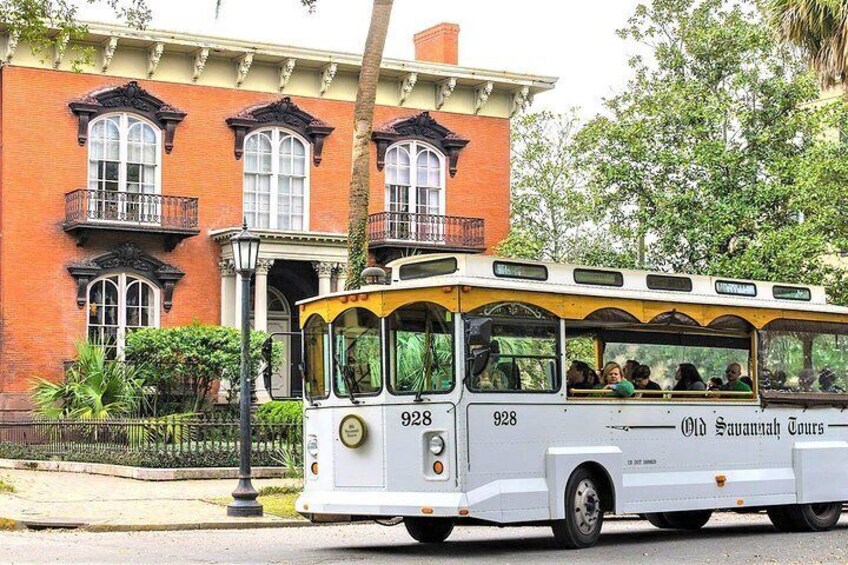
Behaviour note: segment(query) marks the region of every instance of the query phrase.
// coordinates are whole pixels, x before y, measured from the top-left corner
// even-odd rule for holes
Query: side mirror
[[[491,352],[489,348],[484,346],[476,349],[471,353],[471,358],[469,359],[470,375],[474,377],[479,376],[486,368],[489,362]]]
[[[477,346],[487,346],[491,343],[492,326],[492,322],[490,318],[470,318],[466,324],[466,344],[468,347]]]
[[[271,393],[272,379],[273,368],[272,363],[272,351],[273,345],[272,338],[270,337],[263,342],[262,349],[262,357],[264,364],[262,368],[262,374],[265,390]]]

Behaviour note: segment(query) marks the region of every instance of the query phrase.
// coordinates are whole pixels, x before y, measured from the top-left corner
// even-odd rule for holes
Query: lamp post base
[[[232,494],[234,499],[232,503],[227,507],[227,515],[231,517],[263,517],[263,506],[256,500],[258,493],[253,487],[249,478],[240,478],[238,486]]]

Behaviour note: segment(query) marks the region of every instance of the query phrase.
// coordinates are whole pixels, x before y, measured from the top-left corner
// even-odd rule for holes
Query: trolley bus
[[[824,531],[837,524],[848,493],[848,396],[843,392],[848,366],[848,309],[829,305],[822,287],[675,274],[591,268],[472,255],[441,254],[400,259],[388,265],[391,279],[356,290],[319,297],[299,303],[304,342],[304,490],[295,508],[312,521],[402,518],[410,536],[421,542],[444,542],[456,524],[551,526],[557,545],[567,548],[588,548],[599,538],[605,513],[643,514],[656,527],[695,530],[706,524],[714,510],[765,510],[778,531]],[[614,361],[623,366],[628,359],[650,370],[653,387],[634,387],[618,382],[595,388],[578,385],[575,360],[598,370]],[[683,364],[693,366],[704,385],[683,381]]]

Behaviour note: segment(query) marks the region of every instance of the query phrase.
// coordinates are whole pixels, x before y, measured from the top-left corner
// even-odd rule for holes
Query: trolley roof
[[[567,295],[618,298],[654,301],[792,310],[848,315],[848,308],[828,304],[823,286],[804,285],[674,273],[603,268],[480,255],[458,254],[432,254],[398,259],[386,265],[391,269],[391,285],[370,285],[352,292],[339,292],[298,302],[304,304],[334,296],[367,292],[391,291],[397,289],[429,288],[449,285],[563,294]]]

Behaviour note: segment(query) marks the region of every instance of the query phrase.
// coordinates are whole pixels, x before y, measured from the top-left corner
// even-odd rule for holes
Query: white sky
[[[623,26],[639,2],[633,0],[395,0],[384,56],[408,59],[414,58],[413,33],[445,20],[461,27],[459,63],[466,66],[558,76],[559,80],[554,91],[537,97],[533,108],[562,111],[572,106],[579,107],[584,118],[601,110],[602,98],[623,87],[629,75],[626,59],[637,47],[618,38],[614,31]],[[215,0],[147,0],[153,12],[152,28],[189,32],[338,51],[361,52],[367,32],[371,0],[319,0],[316,14],[309,14],[298,0],[224,0],[219,20],[214,17]],[[85,20],[115,21],[109,9],[82,7],[80,14]]]

